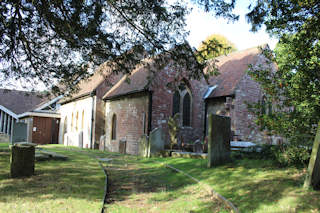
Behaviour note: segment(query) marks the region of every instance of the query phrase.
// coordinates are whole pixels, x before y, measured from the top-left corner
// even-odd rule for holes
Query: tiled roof
[[[221,56],[217,58],[218,62],[216,64],[219,69],[220,74],[218,76],[214,76],[210,78],[209,82],[211,86],[218,85],[209,95],[208,93],[208,98],[233,95],[236,88],[243,75],[245,75],[249,64],[255,64],[257,60],[260,53],[260,48],[252,48],[246,50],[235,52],[225,56]],[[118,83],[115,84],[103,97],[103,99],[109,99],[121,96],[122,95],[130,94],[146,90],[148,85],[148,78],[151,74],[146,67],[141,65],[141,66],[137,68],[128,76],[123,76]],[[129,77],[129,83],[125,80]]]
[[[145,90],[148,84],[148,77],[150,73],[144,66],[140,66],[140,67],[135,69],[129,76],[127,75],[123,76],[103,97],[103,99],[108,99],[122,95],[129,94],[142,91]],[[128,77],[129,81],[126,81]]]
[[[0,104],[10,110],[16,114],[20,114],[26,112],[31,111],[42,103],[46,101],[48,101],[48,97],[41,96],[41,94],[36,92],[31,92],[15,90],[4,89],[0,89]]]
[[[119,80],[122,74],[116,74],[112,73],[111,69],[107,66],[107,62],[98,67],[93,75],[87,79],[84,79],[80,81],[78,85],[79,89],[73,94],[69,97],[64,98],[61,102],[68,102],[83,96],[88,95],[95,90],[101,85],[103,85],[108,88],[111,88],[114,84],[116,82]]]
[[[216,64],[218,68],[220,75],[216,76],[210,78],[210,85],[218,85],[207,98],[210,98],[233,95],[237,86],[241,79],[246,73],[249,64],[255,64],[261,51],[257,46],[256,48],[252,48],[245,50],[232,53],[225,56],[221,56],[215,59],[217,60]]]

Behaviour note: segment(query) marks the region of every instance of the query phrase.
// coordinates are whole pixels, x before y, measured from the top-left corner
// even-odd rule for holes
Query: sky
[[[189,6],[193,8],[191,13],[188,16],[186,20],[187,22],[187,29],[190,33],[187,39],[191,46],[196,48],[202,43],[200,42],[204,40],[209,36],[213,34],[219,34],[223,35],[234,44],[238,50],[242,50],[262,45],[268,43],[271,49],[275,47],[277,40],[273,38],[270,38],[263,28],[256,33],[250,32],[250,26],[245,19],[245,15],[248,11],[249,0],[237,0],[236,8],[233,12],[240,15],[239,20],[233,23],[228,23],[228,21],[222,18],[217,18],[203,11],[203,9],[200,9],[196,6],[190,3]],[[4,87],[12,89],[16,89],[25,90],[21,85],[26,84],[21,80],[7,80],[1,79],[0,75],[0,87]],[[40,83],[36,83],[35,90],[41,90],[46,89],[44,85]],[[1,85],[1,82],[6,82],[10,85]],[[169,2],[176,0],[168,0]]]
[[[191,32],[187,39],[191,46],[197,48],[201,43],[201,41],[205,40],[209,36],[213,34],[219,34],[223,35],[230,41],[235,44],[237,49],[240,50],[246,49],[268,43],[271,49],[273,49],[277,43],[277,39],[273,38],[270,38],[263,28],[256,33],[250,32],[250,24],[246,23],[245,15],[248,11],[247,7],[249,4],[249,0],[238,0],[235,8],[236,8],[233,12],[240,15],[239,20],[233,23],[228,23],[228,21],[222,18],[216,18],[193,5],[191,5],[193,9],[187,18],[187,29]]]

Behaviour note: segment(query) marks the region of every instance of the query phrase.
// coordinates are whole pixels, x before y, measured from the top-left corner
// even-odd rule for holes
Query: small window
[[[180,95],[179,91],[175,91],[175,92],[173,96],[173,103],[172,108],[173,106],[172,111],[172,116],[176,115],[175,114],[180,112]]]
[[[81,130],[85,129],[84,128],[84,109],[82,112],[82,117],[81,126]]]
[[[76,129],[78,132],[79,122],[79,113],[77,110],[76,115]]]
[[[72,113],[71,126],[71,130],[73,130],[74,126],[74,114]]]
[[[114,114],[112,118],[112,125],[111,138],[112,140],[116,140],[116,131],[117,121],[116,114]]]
[[[190,120],[191,114],[191,98],[189,93],[187,92],[184,97],[183,100],[183,126],[191,126],[190,124],[191,118]]]

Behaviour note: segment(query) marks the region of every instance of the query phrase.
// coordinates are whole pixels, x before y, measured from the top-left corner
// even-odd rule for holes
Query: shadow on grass
[[[167,163],[190,174],[192,176],[209,185],[216,191],[228,199],[239,208],[240,212],[278,212],[296,211],[299,210],[309,212],[316,209],[318,212],[320,207],[320,191],[307,191],[302,188],[304,177],[304,171],[294,168],[280,168],[273,166],[271,161],[247,159],[239,160],[217,167],[208,169],[203,161],[199,159],[182,159],[177,160],[167,160]]]
[[[76,198],[90,200],[102,200],[104,189],[104,183],[105,177],[103,172],[96,161],[85,156],[63,152],[71,159],[67,161],[44,161],[36,162],[35,167],[35,175],[30,177],[11,179],[9,175],[10,169],[10,162],[9,164],[10,153],[0,153],[0,164],[5,166],[0,168],[0,192],[1,190],[0,202],[12,201],[17,198],[21,199],[33,197],[39,201],[51,199],[67,199],[71,197]]]

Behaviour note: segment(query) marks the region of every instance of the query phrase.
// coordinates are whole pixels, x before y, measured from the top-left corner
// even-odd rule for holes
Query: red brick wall
[[[221,110],[222,111],[226,112],[221,115],[231,116],[231,129],[234,134],[233,140],[249,141],[261,143],[261,142],[265,142],[266,139],[262,132],[260,132],[258,127],[254,123],[255,116],[248,111],[247,103],[255,103],[262,99],[263,94],[258,83],[253,80],[249,75],[245,74],[239,82],[235,91],[234,97],[230,97],[229,104],[230,107],[228,108],[226,97],[219,98],[215,98],[208,100],[208,113],[221,114]],[[263,56],[258,60],[257,64],[263,63]]]
[[[235,128],[235,134],[238,140],[247,141],[259,142],[263,139],[260,132],[258,127],[254,123],[255,116],[248,111],[247,103],[255,103],[262,99],[262,93],[258,83],[254,81],[246,74],[239,83],[235,93],[235,98],[233,102],[234,108],[231,112],[231,117],[233,121],[233,124]]]
[[[153,95],[152,96],[152,129],[157,127],[161,127],[164,131],[167,145],[169,144],[168,125],[168,120],[171,115],[172,117],[172,107],[173,95],[174,91],[168,88],[167,84],[174,79],[174,72],[169,65],[160,72],[159,71],[157,75],[152,86]],[[207,90],[208,86],[204,81],[201,82],[194,80],[189,81],[187,80],[189,84],[191,92],[192,99],[191,115],[192,113],[191,122],[191,127],[182,127],[181,134],[180,138],[186,143],[193,142],[198,139],[203,140],[204,120],[204,105],[203,96]]]
[[[122,97],[123,98],[107,101],[106,104],[106,148],[110,151],[119,152],[119,139],[126,139],[126,152],[130,154],[138,154],[138,144],[140,137],[144,134],[143,130],[144,130],[143,124],[147,127],[148,125],[148,93],[141,93],[137,94],[134,94]],[[116,114],[117,118],[116,136],[116,140],[111,140],[112,118],[113,114]],[[143,116],[145,113],[145,124],[143,121]]]

